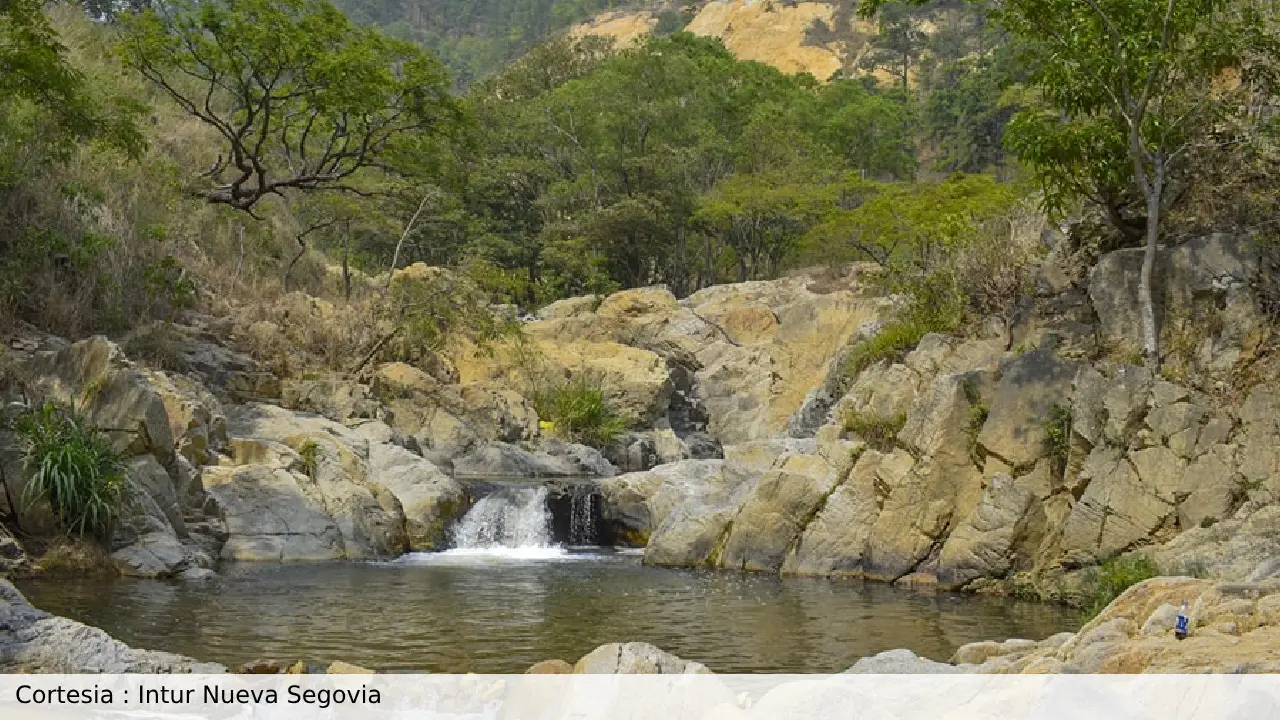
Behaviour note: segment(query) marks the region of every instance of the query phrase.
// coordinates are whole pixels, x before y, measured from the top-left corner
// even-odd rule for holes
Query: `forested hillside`
[[[434,53],[353,21],[322,0],[179,3],[92,23],[78,6],[23,0],[3,10],[4,111],[0,137],[4,313],[66,335],[117,332],[194,309],[223,312],[295,289],[349,299],[362,293],[360,277],[418,261],[460,269],[487,299],[532,310],[558,298],[664,282],[680,296],[715,283],[773,277],[799,265],[865,260],[887,269],[887,288],[916,294],[931,314],[910,335],[1006,305],[1027,287],[1026,267],[1041,252],[1042,210],[1056,219],[1095,212],[1111,245],[1266,217],[1274,201],[1274,15],[1249,0],[1218,3],[1163,20],[1145,0],[1109,0],[1128,15],[1122,29],[1147,55],[1111,57],[1107,36],[1083,34],[1064,49],[1059,31],[1035,25],[1059,0],[1017,0],[994,23],[969,10],[921,35],[920,18],[952,6],[883,5],[868,16],[881,27],[874,61],[825,82],[736,58],[717,40],[679,32],[622,49],[593,37],[550,40],[462,94]],[[587,7],[530,5],[525,31],[565,21]],[[512,7],[481,4],[434,11],[482,27]],[[1080,16],[1062,14],[1064,26],[1100,32],[1096,18],[1065,0]],[[424,313],[428,326],[447,330],[456,307]],[[1232,208],[1221,206],[1222,187],[1240,188]],[[902,80],[876,81],[877,67]]]
[[[378,26],[391,36],[419,43],[433,50],[453,70],[457,84],[464,86],[495,73],[539,42],[598,12],[613,8],[619,0],[433,0],[339,0],[336,4],[356,22]]]

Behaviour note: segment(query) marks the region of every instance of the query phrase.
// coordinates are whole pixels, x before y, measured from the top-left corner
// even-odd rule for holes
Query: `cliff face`
[[[820,2],[781,2],[773,0],[713,0],[702,6],[684,29],[696,35],[719,38],[737,57],[771,65],[786,73],[810,73],[820,81],[826,81],[836,72],[857,61],[876,32],[874,24],[854,17],[834,3]],[[659,26],[659,11],[651,9],[607,12],[574,27],[572,31],[575,35],[596,35],[614,38],[621,47],[629,46]],[[892,81],[888,74],[877,72],[881,80]]]
[[[774,3],[761,0],[716,0],[704,6],[686,29],[696,35],[718,37],[738,58],[770,64],[787,73],[807,72],[820,80],[825,80],[842,67],[845,50],[841,43],[811,43],[806,40],[807,30],[818,20],[829,27],[835,25],[836,7],[827,3],[807,2],[792,4]]]

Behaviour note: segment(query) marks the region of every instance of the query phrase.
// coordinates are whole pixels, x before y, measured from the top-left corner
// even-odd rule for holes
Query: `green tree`
[[[1076,196],[1102,202],[1116,227],[1127,234],[1142,234],[1145,250],[1138,291],[1143,355],[1149,367],[1158,367],[1160,359],[1158,328],[1151,289],[1162,220],[1171,203],[1169,188],[1193,149],[1220,141],[1212,133],[1221,119],[1248,104],[1230,96],[1251,91],[1247,83],[1219,83],[1226,68],[1239,68],[1247,56],[1275,54],[1276,46],[1261,8],[1248,0],[1003,0],[994,6],[1001,23],[1025,46],[1034,67],[1033,90],[1039,106],[1018,115],[1009,127],[1009,144],[1040,178],[1050,209],[1059,209]],[[1135,196],[1145,216],[1128,218],[1120,210]],[[884,3],[879,0],[865,0],[862,11],[873,12]]]
[[[1111,201],[1112,217],[1117,218],[1115,196],[1134,188],[1145,213],[1143,224],[1145,248],[1138,293],[1144,359],[1151,368],[1160,365],[1159,335],[1152,290],[1162,219],[1171,202],[1170,184],[1192,148],[1213,141],[1213,125],[1239,105],[1219,83],[1221,71],[1238,65],[1245,54],[1269,45],[1263,18],[1247,3],[1224,0],[1007,0],[1000,13],[1005,26],[1025,41],[1037,63],[1035,84],[1046,110],[1026,112],[1014,123],[1012,144],[1038,173],[1051,197],[1084,190],[1073,176],[1089,178],[1096,198]]]
[[[142,109],[139,105],[125,99],[97,96],[86,85],[83,74],[66,62],[65,51],[38,0],[8,0],[0,6],[0,117],[0,126],[8,125],[9,115],[20,113],[15,103],[28,103],[42,116],[39,122],[39,135],[50,149],[62,155],[71,150],[77,141],[100,140],[135,155],[143,149],[144,142],[133,121]]]
[[[737,279],[741,281],[771,276],[797,247],[801,237],[834,202],[836,189],[832,186],[795,182],[775,174],[734,175],[719,183],[711,193],[702,197],[695,218],[719,237],[724,245],[730,249],[738,269]]]
[[[927,37],[919,25],[915,10],[908,3],[895,1],[884,3],[879,9],[876,17],[877,33],[870,43],[871,50],[864,60],[864,66],[869,69],[882,68],[892,71],[903,91],[909,87],[911,70],[918,60],[926,44]]]
[[[442,66],[429,54],[408,42],[393,40],[373,30],[356,28],[341,12],[323,0],[182,0],[123,17],[122,48],[127,63],[170,96],[184,111],[216,130],[223,144],[218,162],[201,176],[209,183],[198,192],[209,201],[251,212],[262,198],[292,190],[342,189],[359,191],[358,172],[393,165],[398,142],[411,134],[448,132],[459,119]]]

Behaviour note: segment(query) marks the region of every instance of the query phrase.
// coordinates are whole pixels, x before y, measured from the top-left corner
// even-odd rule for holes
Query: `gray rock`
[[[187,552],[179,539],[169,532],[157,532],[144,535],[131,544],[112,552],[111,556],[123,575],[148,578],[160,578],[171,577],[189,564]]]
[[[441,549],[447,540],[448,525],[465,507],[465,491],[457,481],[445,474],[429,461],[403,448],[394,445],[370,444],[369,480],[389,490],[400,502],[405,520],[410,550],[420,551]]]
[[[962,672],[962,670],[946,663],[942,663],[918,656],[912,651],[905,649],[899,649],[882,652],[876,655],[864,657],[844,672],[852,674],[950,674]]]
[[[646,557],[658,564],[680,565],[692,555],[704,560],[711,547],[695,547],[697,538],[713,532],[712,545],[723,530],[727,517],[715,517],[715,529],[706,533],[688,531],[689,522],[703,526],[718,511],[736,510],[737,502],[730,497],[732,488],[722,476],[723,460],[686,460],[657,467],[642,473],[630,473],[602,480],[599,484],[603,501],[602,519],[613,524],[623,537],[638,545],[647,545]]]
[[[205,480],[209,493],[216,501],[226,525],[229,538],[221,551],[223,560],[272,561],[329,560],[345,559],[346,549],[342,533],[321,502],[302,490],[305,479],[284,469],[258,465],[206,469]]]
[[[1256,247],[1252,239],[1215,234],[1158,250],[1155,274],[1161,278],[1154,300],[1163,313],[1162,321],[1179,318],[1207,319],[1199,316],[1206,307],[1215,308],[1217,332],[1206,339],[1209,343],[1207,358],[1207,370],[1225,373],[1239,359],[1242,343],[1265,322],[1258,314],[1251,289],[1259,267]],[[1103,257],[1090,272],[1088,293],[1099,320],[1101,333],[1112,347],[1136,346],[1137,333],[1141,326],[1137,295],[1143,251],[1140,247],[1114,251]]]
[[[574,674],[710,674],[709,670],[700,663],[684,660],[647,643],[630,642],[628,643],[612,643],[600,646],[580,659],[573,669]]]
[[[1002,368],[1001,377],[985,423],[977,440],[982,447],[1016,468],[1026,467],[1047,454],[1045,420],[1054,405],[1067,405],[1079,366],[1078,362],[1062,359],[1048,349],[1041,348],[1015,358]]]
[[[112,638],[101,630],[64,618],[52,616],[31,606],[12,584],[0,579],[0,673],[224,673],[227,668],[213,663],[204,663],[175,654],[134,649]]]
[[[185,570],[178,574],[178,579],[189,582],[203,582],[217,580],[217,573],[210,569],[194,567]]]
[[[455,476],[481,478],[546,478],[569,477],[610,477],[617,474],[617,470],[596,450],[583,446],[548,440],[544,445],[544,451],[533,452],[510,444],[499,442],[489,443],[452,462]]]

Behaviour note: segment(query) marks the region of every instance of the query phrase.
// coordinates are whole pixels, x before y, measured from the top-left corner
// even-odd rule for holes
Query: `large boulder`
[[[977,441],[987,452],[996,456],[1014,468],[1027,468],[1048,453],[1046,425],[1052,408],[1069,408],[1072,385],[1079,367],[1077,362],[1060,358],[1049,348],[1040,348],[1012,359],[1001,370],[1001,376],[985,423]]]
[[[342,532],[314,491],[307,477],[287,469],[258,465],[210,468],[206,470],[206,487],[219,508],[229,536],[222,550],[222,559],[230,561],[267,561],[284,562],[346,559],[347,553]]]
[[[239,406],[228,418],[231,454],[219,467],[205,469],[204,483],[225,523],[229,538],[221,556],[233,560],[283,560],[356,559],[390,557],[416,546],[439,545],[442,525],[459,510],[461,489],[425,461],[414,462],[400,452],[395,432],[381,423],[363,423],[352,428],[315,415],[299,413],[268,405]],[[392,485],[407,498],[414,520],[406,519],[405,504]]]
[[[840,480],[836,469],[819,455],[794,455],[782,460],[777,468],[765,474],[758,482],[735,517],[719,558],[721,567],[751,571],[778,571],[787,554],[810,520],[821,508]]]
[[[456,518],[465,507],[466,495],[461,485],[422,457],[396,445],[373,442],[370,447],[369,474],[374,482],[390,491],[400,502],[404,516],[409,551],[442,550],[447,542],[448,524]]]
[[[1210,372],[1224,374],[1236,364],[1266,322],[1258,313],[1252,288],[1259,271],[1258,251],[1254,239],[1215,234],[1193,239],[1180,245],[1160,249],[1157,253],[1155,275],[1158,279],[1153,297],[1162,326],[1172,327],[1190,321],[1200,328],[1211,328],[1195,339],[1195,356],[1188,359]],[[1140,248],[1129,248],[1107,254],[1090,271],[1088,292],[1098,318],[1100,335],[1110,347],[1134,348],[1141,319],[1137,294],[1144,251]]]
[[[673,511],[704,500],[714,491],[714,486],[721,482],[722,460],[686,460],[659,466],[647,471],[624,474],[598,482],[603,502],[602,519],[614,525],[618,535],[641,546],[651,542],[650,536]]]
[[[64,618],[52,616],[31,606],[12,584],[0,579],[0,673],[48,673],[61,674],[102,673],[221,673],[227,671],[223,666],[212,663],[204,663],[175,654],[134,649],[112,638],[101,630]]]
[[[879,474],[887,456],[874,450],[865,450],[860,456],[845,480],[828,496],[824,505],[805,529],[788,554],[781,568],[782,574],[840,577],[860,577],[866,542],[879,511],[879,501],[876,488],[881,481]]]
[[[75,406],[93,425],[107,431],[119,450],[130,455],[152,454],[165,467],[171,467],[174,459],[174,437],[164,400],[148,377],[130,362],[120,347],[103,337],[98,336],[74,344],[56,352],[36,356],[22,365],[21,371],[28,380],[28,389],[38,399],[48,399]]]

